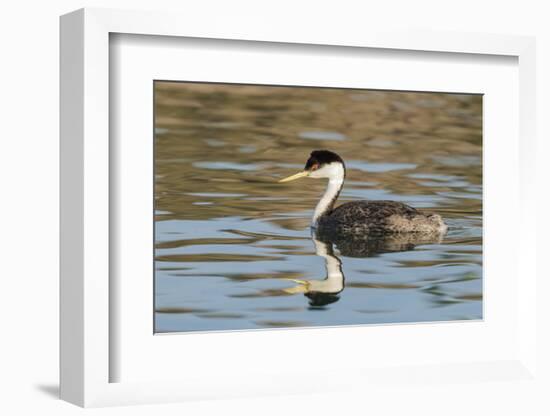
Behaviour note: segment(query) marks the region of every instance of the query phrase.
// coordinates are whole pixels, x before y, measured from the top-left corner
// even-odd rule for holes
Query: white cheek
[[[321,170],[317,170],[312,172],[307,176],[310,178],[320,178],[324,177],[321,172]]]
[[[309,177],[314,178],[332,178],[336,176],[340,173],[341,167],[339,164],[335,163],[330,163],[332,164],[325,165],[319,169],[315,171],[312,172],[309,176]]]

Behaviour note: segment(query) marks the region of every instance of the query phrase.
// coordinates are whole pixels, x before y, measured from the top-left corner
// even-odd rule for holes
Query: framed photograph
[[[536,380],[535,265],[529,245],[534,241],[533,192],[529,184],[534,174],[534,39],[505,35],[399,32],[330,33],[315,27],[309,32],[251,23],[236,34],[229,23],[206,25],[187,16],[86,8],[61,17],[61,398],[84,407],[278,394],[373,389],[392,383],[515,381]]]

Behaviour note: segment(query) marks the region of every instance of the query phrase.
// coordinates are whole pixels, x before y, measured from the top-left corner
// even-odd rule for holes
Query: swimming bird
[[[423,212],[400,202],[386,200],[378,201],[353,201],[334,207],[336,201],[343,187],[346,174],[346,169],[343,159],[336,153],[326,150],[316,150],[311,153],[303,171],[280,180],[279,183],[292,181],[301,178],[327,178],[328,182],[325,192],[315,208],[310,226],[318,235],[330,238],[345,235],[372,235],[394,233],[413,233],[444,234],[447,230],[447,226],[440,215],[433,213]]]

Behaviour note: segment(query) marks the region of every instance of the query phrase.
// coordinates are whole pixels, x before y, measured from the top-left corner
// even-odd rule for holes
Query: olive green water
[[[170,332],[357,324],[371,324],[481,319],[482,311],[482,97],[478,95],[307,88],[155,82],[155,331]],[[339,245],[313,240],[309,227],[312,211],[325,187],[325,180],[304,179],[278,185],[277,180],[301,170],[313,149],[335,150],[346,162],[347,178],[338,202],[366,199],[399,201],[442,214],[450,229],[441,240],[411,238]]]

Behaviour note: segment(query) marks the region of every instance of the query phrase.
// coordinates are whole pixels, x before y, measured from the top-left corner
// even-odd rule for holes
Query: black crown
[[[334,162],[338,162],[344,164],[342,158],[337,154],[328,150],[316,150],[311,152],[311,154],[305,165],[305,170],[310,170],[314,166],[320,167],[326,164],[329,164]]]

